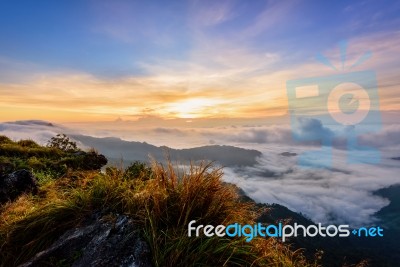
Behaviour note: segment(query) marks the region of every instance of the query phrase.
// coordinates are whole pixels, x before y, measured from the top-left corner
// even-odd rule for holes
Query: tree
[[[75,152],[79,150],[77,146],[76,142],[72,141],[69,137],[64,134],[57,134],[56,136],[51,138],[48,142],[47,146],[50,147],[59,149],[66,152]]]

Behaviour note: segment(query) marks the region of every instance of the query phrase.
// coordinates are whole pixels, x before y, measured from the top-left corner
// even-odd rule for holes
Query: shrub
[[[66,152],[73,152],[78,151],[77,145],[76,142],[72,141],[69,137],[64,134],[57,134],[56,136],[51,138],[48,142],[47,146],[50,147],[59,149]]]
[[[7,136],[1,135],[0,136],[0,144],[10,144],[14,142],[9,138]]]
[[[135,161],[125,169],[123,175],[125,179],[140,179],[144,180],[151,179],[152,177],[152,172],[151,167],[150,167],[145,163],[139,161]]]
[[[36,148],[40,147],[37,143],[32,140],[21,140],[16,143],[22,147],[32,148]]]
[[[0,156],[0,175],[2,174],[6,174],[12,172],[14,169],[14,165],[10,158],[4,156]]]
[[[83,158],[82,167],[83,170],[96,170],[100,169],[105,165],[106,165],[108,161],[106,157],[104,155],[100,154],[99,154],[95,151],[90,151],[86,153],[85,154]]]
[[[13,142],[8,138],[0,135],[0,174],[6,174],[21,169],[31,169],[35,171],[44,171],[48,173],[52,173],[53,176],[61,176],[66,174],[67,170],[100,170],[108,162],[105,156],[100,154],[93,149],[88,152],[80,151],[75,151],[76,147],[75,143],[69,140],[69,138],[64,135],[59,135],[58,137],[54,137],[49,143],[53,143],[47,147],[40,146],[31,140],[21,140],[17,142]],[[1,143],[1,139],[5,142]]]
[[[36,157],[32,157],[28,159],[27,163],[31,169],[40,170],[45,168],[46,167],[44,163],[43,163],[38,159]]]

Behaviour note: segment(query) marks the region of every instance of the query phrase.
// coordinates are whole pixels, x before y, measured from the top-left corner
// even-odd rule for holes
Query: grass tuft
[[[301,251],[293,251],[285,245],[273,239],[256,238],[247,243],[244,238],[196,237],[188,237],[187,226],[191,220],[197,220],[196,224],[226,225],[232,223],[253,224],[258,214],[255,205],[244,201],[238,195],[237,188],[222,182],[223,171],[207,163],[193,164],[179,168],[170,162],[164,165],[154,162],[150,167],[141,163],[128,167],[126,171],[115,168],[108,168],[106,172],[88,171],[72,172],[52,181],[46,173],[39,174],[40,190],[36,196],[24,195],[14,202],[5,204],[0,210],[0,266],[15,266],[24,262],[50,245],[68,229],[78,225],[87,216],[97,211],[125,214],[131,217],[150,246],[154,266],[307,266],[317,266],[306,261]]]

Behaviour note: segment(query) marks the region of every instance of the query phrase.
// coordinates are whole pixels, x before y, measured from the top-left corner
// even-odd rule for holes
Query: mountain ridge
[[[263,154],[256,150],[250,149],[246,149],[238,147],[225,145],[210,145],[191,148],[180,149],[176,149],[165,146],[156,146],[146,142],[128,141],[115,137],[95,137],[84,135],[70,135],[70,137],[86,146],[95,148],[101,153],[107,156],[112,161],[117,162],[121,160],[128,162],[133,162],[138,160],[142,161],[150,156],[159,161],[164,161],[167,155],[176,160],[182,162],[199,161],[203,160],[214,161],[224,166],[251,166],[257,163],[257,158]]]

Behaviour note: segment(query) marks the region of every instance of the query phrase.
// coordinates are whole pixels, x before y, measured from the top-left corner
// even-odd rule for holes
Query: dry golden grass
[[[65,230],[76,225],[89,214],[98,211],[105,210],[129,215],[140,228],[151,249],[154,266],[312,266],[318,265],[307,263],[301,251],[291,251],[287,246],[272,239],[255,238],[252,242],[246,242],[244,238],[196,237],[188,237],[187,226],[191,220],[196,220],[198,224],[226,225],[232,223],[253,224],[258,211],[253,204],[241,200],[235,187],[222,183],[221,178],[223,174],[222,170],[206,163],[192,164],[185,169],[179,168],[170,162],[164,165],[154,162],[150,172],[138,172],[137,177],[129,177],[117,168],[109,169],[106,174],[91,172],[69,174],[69,177],[47,183],[42,185],[38,196],[21,196],[16,202],[7,204],[1,208],[0,221],[0,252],[1,266],[14,266],[24,262],[56,240]]]

